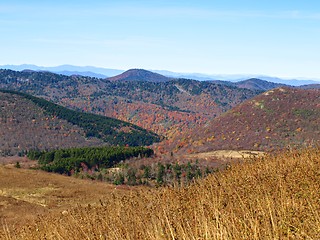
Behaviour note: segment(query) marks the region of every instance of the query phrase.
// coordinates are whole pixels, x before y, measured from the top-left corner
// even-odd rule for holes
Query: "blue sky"
[[[9,0],[0,2],[0,65],[9,64],[34,64],[42,66],[55,66],[65,64],[84,66],[92,66],[121,69],[138,68],[214,74],[261,74],[282,77],[320,78],[320,1],[306,0],[268,0],[213,0],[209,1],[167,0],[134,0],[100,1],[96,0],[84,1],[65,0],[47,1],[30,0],[26,1]]]

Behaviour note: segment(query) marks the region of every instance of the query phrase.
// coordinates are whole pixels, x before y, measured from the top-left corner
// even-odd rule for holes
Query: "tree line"
[[[87,147],[79,148],[61,149],[50,151],[44,151],[30,150],[27,155],[28,158],[32,160],[38,160],[38,162],[40,169],[50,172],[54,172],[62,174],[73,175],[73,173],[81,171],[85,169],[92,169],[96,171],[100,169],[106,168],[110,168],[114,166],[120,162],[130,158],[137,157],[151,157],[154,153],[152,149],[143,147],[122,147],[118,146],[116,147]]]

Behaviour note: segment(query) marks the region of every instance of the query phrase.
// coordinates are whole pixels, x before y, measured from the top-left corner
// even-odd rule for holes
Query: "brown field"
[[[89,203],[93,205],[98,203],[100,199],[104,199],[114,191],[121,195],[121,192],[126,192],[130,187],[124,187],[120,190],[113,185],[74,178],[65,176],[27,169],[18,169],[12,166],[15,164],[8,164],[0,166],[0,218],[2,226],[7,226],[11,231],[15,231],[24,225],[32,223],[40,216],[62,214],[60,213],[76,206],[87,206]],[[20,160],[22,166],[28,163],[21,161],[21,158],[8,158],[9,162]]]
[[[4,194],[1,198],[1,208],[3,239],[320,239],[320,148],[315,148],[263,156],[255,159],[251,158],[199,181],[188,187],[162,188],[157,189],[141,188],[115,190],[113,186],[101,183],[86,181],[35,171],[2,167],[0,173],[1,188]],[[27,221],[27,217],[36,220],[23,227],[14,224],[21,223],[21,217]]]

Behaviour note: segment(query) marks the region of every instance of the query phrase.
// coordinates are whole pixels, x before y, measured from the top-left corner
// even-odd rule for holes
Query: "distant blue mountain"
[[[61,71],[57,72],[54,73],[56,73],[68,76],[77,75],[81,76],[85,76],[99,78],[107,78],[108,76],[102,74],[86,71],[87,72],[71,71]]]
[[[255,78],[259,78],[259,79],[271,82],[283,84],[294,86],[306,85],[311,84],[319,84],[320,82],[320,80],[317,81],[313,79],[312,80],[304,79],[283,79],[274,77],[264,76],[258,76]],[[248,78],[243,79],[244,80]]]
[[[180,73],[172,72],[164,70],[152,70],[152,71],[163,75],[169,77],[182,78],[193,79],[203,81],[208,81],[217,80],[224,81],[237,82],[255,78],[256,79],[264,80],[270,82],[283,84],[287,85],[296,86],[312,84],[318,84],[320,83],[320,79],[284,79],[262,75],[254,75],[246,74],[248,75],[230,74],[217,74],[213,75],[197,73]]]
[[[62,65],[54,67],[46,67],[27,64],[23,64],[21,65],[4,65],[0,66],[0,68],[5,69],[9,69],[17,71],[21,71],[27,69],[37,71],[47,71],[60,74],[69,75],[67,76],[73,75],[77,75],[94,77],[105,78],[117,75],[122,73],[124,70],[101,68],[89,66],[80,66],[66,65]]]

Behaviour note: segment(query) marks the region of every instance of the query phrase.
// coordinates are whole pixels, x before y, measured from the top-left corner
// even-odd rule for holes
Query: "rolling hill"
[[[279,88],[271,90],[244,102],[218,117],[214,119],[205,127],[199,128],[176,139],[172,144],[172,150],[180,152],[206,152],[215,150],[228,149],[240,150],[245,149],[265,151],[290,147],[299,147],[318,144],[320,143],[320,90],[305,90],[290,88]]]
[[[63,148],[85,146],[112,145],[128,145],[132,146],[143,145],[150,145],[155,141],[159,141],[159,137],[153,133],[126,122],[98,115],[74,111],[47,101],[27,94],[2,90],[0,93],[0,102],[1,106],[0,113],[0,117],[1,125],[0,130],[2,135],[0,146],[1,155],[11,155],[24,152],[25,150],[36,149],[42,150],[47,149]]]
[[[182,132],[187,131],[197,126],[203,126],[211,119],[221,114],[247,99],[254,97],[262,91],[256,90],[243,89],[232,86],[228,86],[211,82],[203,82],[186,79],[175,79],[170,81],[162,82],[130,81],[110,81],[102,79],[78,76],[68,76],[60,75],[48,72],[20,72],[8,70],[0,70],[0,88],[9,89],[29,93],[33,95],[42,97],[67,107],[115,118],[135,124],[139,126],[170,138],[175,135]]]

